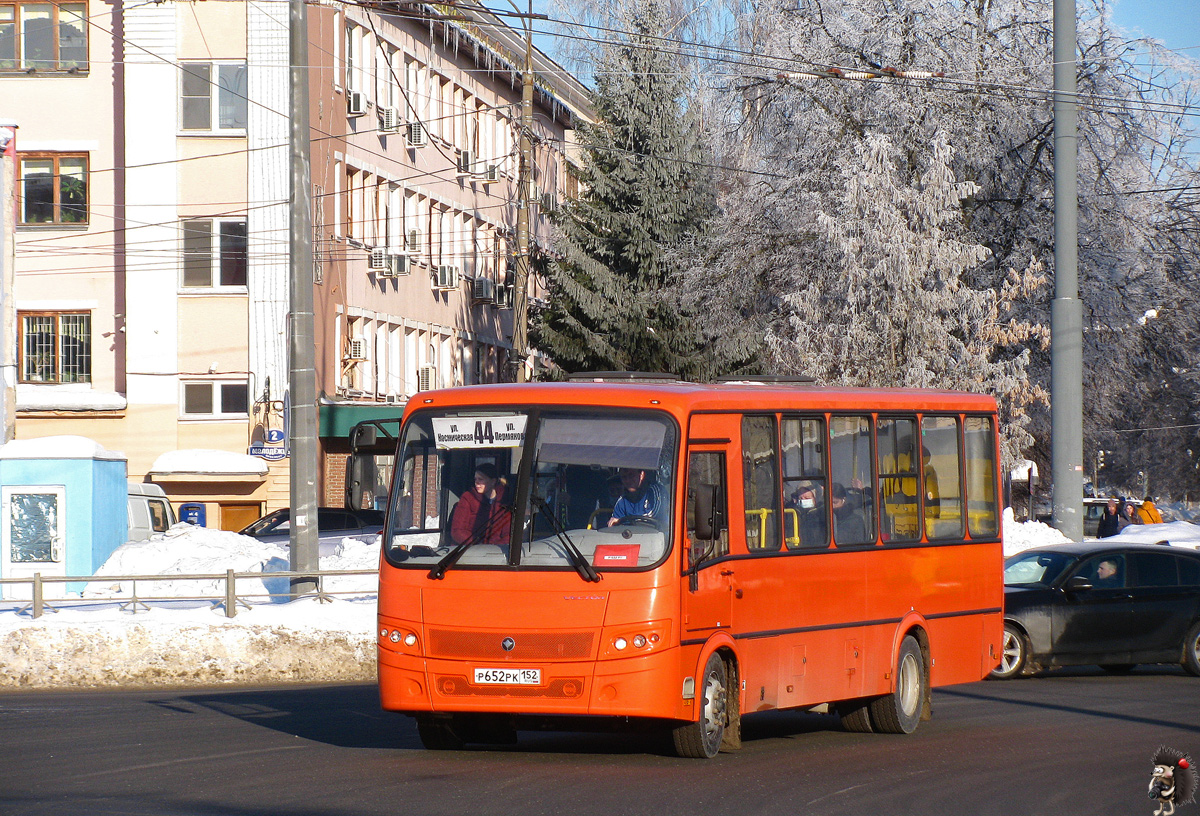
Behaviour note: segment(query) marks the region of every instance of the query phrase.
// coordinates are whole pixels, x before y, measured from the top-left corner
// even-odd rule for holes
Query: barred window
[[[23,312],[19,314],[20,328],[20,381],[30,383],[86,383],[92,380],[91,336],[90,313],[31,313]]]

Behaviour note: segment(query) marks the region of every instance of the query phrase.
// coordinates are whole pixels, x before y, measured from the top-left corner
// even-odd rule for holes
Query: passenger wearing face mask
[[[813,482],[802,482],[793,496],[793,505],[797,512],[800,543],[801,547],[824,547],[828,545],[828,525],[822,484]]]

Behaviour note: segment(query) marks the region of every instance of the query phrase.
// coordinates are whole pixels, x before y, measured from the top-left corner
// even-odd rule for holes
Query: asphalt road
[[[0,816],[152,816],[356,816],[360,814],[564,814],[790,814],[921,814],[927,816],[974,814],[1153,814],[1147,794],[1153,750],[1163,743],[1200,756],[1200,680],[1163,667],[1116,678],[1087,668],[1003,683],[988,682],[937,690],[933,718],[909,736],[842,733],[834,716],[805,713],[774,713],[746,718],[744,750],[709,761],[675,759],[668,740],[652,733],[521,733],[518,746],[453,752],[424,752],[409,719],[380,711],[372,685],[222,690],[0,693]],[[1178,816],[1200,807],[1186,804]]]

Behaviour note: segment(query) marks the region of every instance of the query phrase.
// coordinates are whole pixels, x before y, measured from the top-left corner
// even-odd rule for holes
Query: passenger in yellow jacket
[[[1151,499],[1147,496],[1137,511],[1137,519],[1139,524],[1156,524],[1163,523],[1163,518]]]

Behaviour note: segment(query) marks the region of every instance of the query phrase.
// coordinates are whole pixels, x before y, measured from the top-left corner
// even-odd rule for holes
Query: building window
[[[248,240],[247,221],[241,220],[188,219],[183,222],[183,288],[243,287],[247,285],[248,255],[247,246]]]
[[[92,378],[90,313],[21,312],[20,317],[20,381],[30,383],[89,383]]]
[[[49,224],[86,224],[88,220],[88,155],[54,154],[27,154],[20,157],[20,185],[21,195],[20,218],[22,224],[30,225]]]
[[[181,66],[181,129],[187,131],[244,131],[247,125],[247,69],[244,63],[225,64],[185,62]]]
[[[23,71],[29,73],[44,71],[86,71],[88,67],[86,3],[0,2],[0,71]]]
[[[248,414],[249,394],[248,382],[243,381],[206,381],[202,382],[184,382],[182,386],[182,414],[189,417],[222,417],[231,416],[244,417]]]

